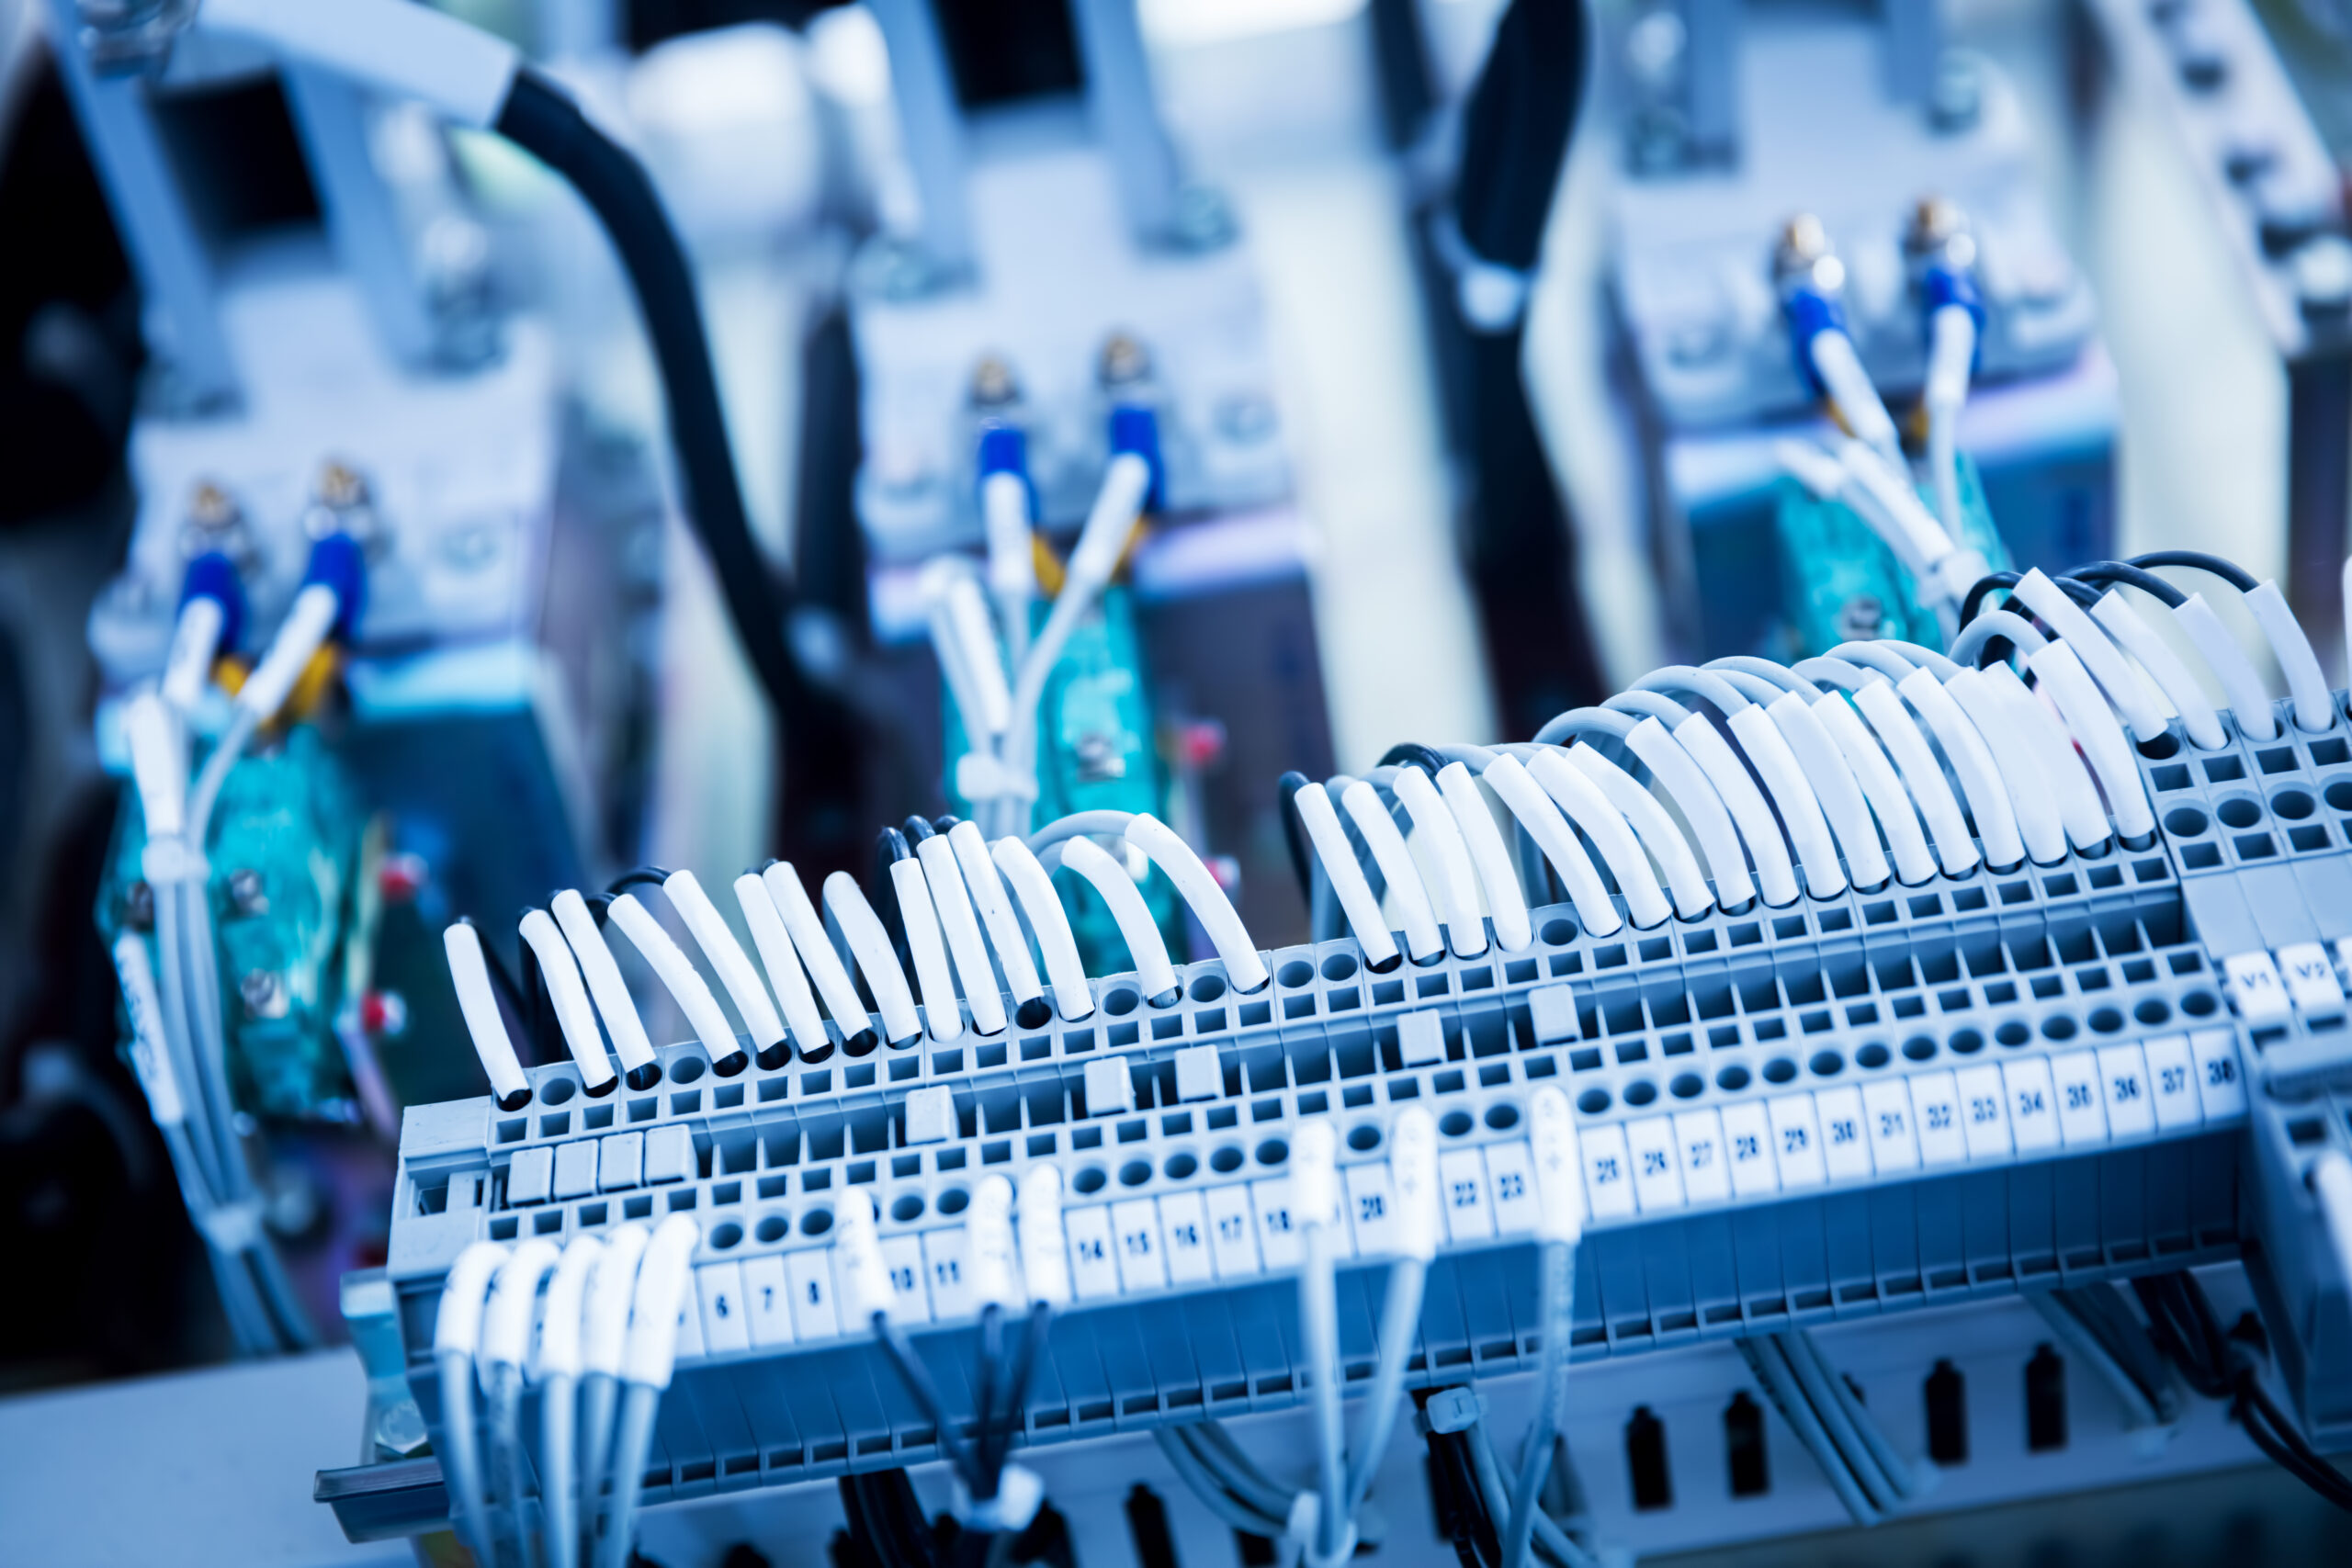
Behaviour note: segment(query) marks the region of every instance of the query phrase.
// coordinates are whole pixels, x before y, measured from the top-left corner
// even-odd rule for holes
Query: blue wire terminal
[[[302,585],[322,584],[334,590],[337,599],[337,615],[330,634],[336,642],[349,643],[365,605],[367,583],[365,550],[360,542],[348,534],[337,532],[326,535],[313,542],[306,565]]]
[[[184,574],[179,604],[182,608],[196,598],[212,598],[222,610],[222,625],[216,651],[224,654],[236,651],[241,640],[247,611],[240,573],[228,556],[219,551],[206,551],[189,560]]]

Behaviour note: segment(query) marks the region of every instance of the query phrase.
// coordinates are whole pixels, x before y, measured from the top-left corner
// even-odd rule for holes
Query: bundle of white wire
[[[1150,492],[1150,462],[1134,452],[1112,457],[1099,492],[1064,570],[1066,579],[1033,643],[1027,633],[1033,590],[1026,488],[1015,474],[991,474],[983,491],[995,617],[974,567],[959,557],[942,556],[926,570],[923,585],[930,635],[969,748],[955,767],[958,793],[972,803],[990,839],[1000,839],[1025,826],[1039,792],[1035,773],[1039,710],[1047,680],[1081,620],[1108,584]]]
[[[203,1237],[233,1339],[244,1354],[305,1348],[316,1339],[261,1222],[262,1202],[232,1094],[206,849],[215,803],[230,772],[263,725],[275,717],[336,623],[341,603],[334,588],[313,583],[300,592],[266,652],[232,700],[228,725],[192,782],[188,773],[192,726],[206,694],[225,618],[216,600],[193,596],[181,610],[164,681],[126,704],[123,723],[147,838],[141,870],[154,897],[153,956],[138,932],[124,931],[112,951],[132,1030],[133,1056],[153,1116],[164,1134],[190,1215]]]

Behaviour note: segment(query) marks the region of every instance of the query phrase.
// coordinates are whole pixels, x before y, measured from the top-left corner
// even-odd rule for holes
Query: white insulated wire
[[[1897,690],[1928,722],[1961,784],[1985,862],[1997,870],[2006,870],[2026,858],[2028,852],[2018,818],[2001,771],[1985,739],[1931,671],[1917,666],[1896,683]]]
[[[2296,727],[2307,732],[2322,731],[2333,727],[2334,700],[2311,643],[2273,579],[2264,581],[2242,595],[2270,645],[2292,699]]]
[[[1955,540],[1962,537],[1963,517],[1960,496],[1956,441],[1958,416],[1966,400],[1977,339],[1975,316],[1963,306],[1953,304],[1940,307],[1930,317],[1928,361],[1921,400],[1928,417],[1928,458],[1939,521]]]
[[[2117,589],[2109,589],[2088,612],[2141,666],[2178,715],[2191,745],[2207,751],[2226,745],[2228,739],[2214,706],[2203,688],[2177,652]]]
[[[2257,741],[2275,740],[2278,731],[2269,701],[2258,673],[2237,640],[2227,629],[2200,593],[2191,593],[2182,604],[2171,609],[2176,621],[2186,630],[2222,687],[2240,732]]]
[[[534,953],[546,985],[561,1033],[589,1093],[599,1094],[616,1078],[577,961],[555,920],[543,909],[527,910],[520,922],[520,933]]]
[[[536,1369],[540,1376],[578,1377],[583,1370],[583,1347],[591,1284],[605,1258],[606,1247],[596,1235],[580,1235],[565,1245],[548,1285],[544,1319],[536,1358]]]
[[[989,849],[997,870],[1001,873],[1037,941],[1056,1007],[1065,1021],[1077,1021],[1092,1014],[1093,1002],[1072,931],[1047,874],[1023,840],[1009,835],[997,840]]]
[[[495,1274],[484,1312],[477,1363],[486,1371],[495,1367],[522,1368],[529,1351],[536,1306],[541,1285],[560,1257],[556,1244],[537,1235],[518,1243]]]
[[[720,980],[758,1054],[765,1055],[786,1039],[786,1029],[754,966],[691,870],[678,870],[663,882],[664,890]]]
[[[1150,814],[1139,813],[1131,818],[1123,832],[1127,842],[1148,857],[1175,886],[1217,952],[1226,968],[1227,980],[1238,992],[1251,994],[1268,983],[1268,971],[1238,912],[1200,856],[1172,829]]]
[[[872,1021],[801,881],[790,862],[777,862],[763,868],[761,878],[822,1002],[845,1043],[873,1031]]]
[[[1856,886],[1869,889],[1883,885],[1892,873],[1867,801],[1849,762],[1805,698],[1793,692],[1782,692],[1763,706],[1803,770],[1844,857],[1849,876]]]
[[[1375,970],[1385,969],[1400,956],[1377,898],[1373,894],[1323,784],[1309,782],[1299,786],[1293,795],[1294,806],[1367,964]]]
[[[1637,929],[1654,928],[1672,916],[1672,907],[1652,864],[1627,821],[1593,781],[1567,761],[1562,750],[1545,747],[1524,764],[1528,773],[1599,850],[1627,904],[1627,917]]]
[[[653,1232],[639,1265],[620,1371],[625,1381],[653,1389],[667,1388],[673,1371],[678,1327],[691,1284],[688,1263],[700,1240],[700,1228],[690,1215],[673,1213]]]
[[[2127,840],[2143,841],[2154,831],[2154,818],[2129,739],[2098,685],[2077,658],[2074,643],[2058,641],[2027,660],[2047,696],[2053,703],[2096,780],[2116,829]]]
[[[925,1015],[933,1038],[944,1042],[962,1037],[963,1020],[939,917],[932,899],[922,863],[911,856],[892,862],[890,874]]]
[[[1109,908],[1127,946],[1139,986],[1147,1000],[1155,1006],[1169,1005],[1178,998],[1178,981],[1164,942],[1148,908],[1122,860],[1106,852],[1090,838],[1078,837],[1063,845],[1062,863],[1091,885]]]
[[[1696,837],[1713,884],[1716,903],[1727,909],[1742,907],[1758,893],[1739,832],[1723,797],[1704,770],[1657,716],[1643,716],[1625,736],[1625,745],[1666,790]],[[1785,901],[1795,897],[1793,872],[1782,852],[1777,863],[1788,882]],[[1777,833],[1772,847],[1779,850]]]
[[[1914,886],[1931,878],[1938,871],[1918,813],[1889,758],[1855,711],[1841,695],[1833,693],[1822,695],[1811,704],[1812,717],[1837,745],[1884,835],[1897,881]]]
[[[1678,914],[1685,919],[1694,919],[1713,906],[1714,898],[1689,841],[1671,816],[1647,788],[1589,743],[1566,748],[1566,759],[1599,788],[1613,808],[1623,815],[1663,876]]]
[[[1436,784],[1453,817],[1484,892],[1498,944],[1506,952],[1521,952],[1532,943],[1533,935],[1528,907],[1510,852],[1476,778],[1462,761],[1451,761],[1437,773]]]
[[[181,715],[191,713],[202,699],[226,623],[226,612],[220,601],[206,593],[189,597],[177,615],[159,690],[164,701]]]
[[[977,1032],[990,1036],[1002,1031],[1006,1023],[1002,997],[965,879],[956,859],[954,848],[944,835],[934,835],[915,845],[917,860],[923,871],[931,899]]]
[[[1419,873],[1389,811],[1374,786],[1364,780],[1351,780],[1341,790],[1340,804],[1364,840],[1381,871],[1399,919],[1412,961],[1417,964],[1431,962],[1444,952],[1434,911]]]
[[[1593,863],[1551,796],[1515,757],[1501,752],[1488,764],[1482,776],[1540,848],[1563,884],[1584,928],[1594,936],[1609,936],[1626,923],[1615,907]]]
[[[2067,835],[2058,804],[2059,781],[2049,777],[2042,755],[2029,734],[2018,727],[2018,716],[2006,709],[1978,671],[1963,670],[1954,672],[1942,684],[1984,739],[2011,805],[2027,853],[2037,864],[2051,864],[2064,857]]]
[[[1903,465],[1899,438],[1894,423],[1874,387],[1851,338],[1841,331],[1826,330],[1814,333],[1807,345],[1807,357],[1848,430],[1892,465]]]
[[[625,892],[614,897],[607,908],[608,919],[637,950],[677,1003],[714,1067],[723,1073],[744,1056],[743,1049],[713,993],[687,956],[650,911],[630,893]]]
[[[758,874],[745,873],[735,879],[734,892],[790,1033],[798,1042],[801,1054],[822,1055],[831,1043],[799,957],[765,885]]]
[[[966,820],[957,822],[945,835],[1016,1007],[1044,997],[1044,989],[1025,938],[1007,896],[1006,887],[978,824]]]
[[[478,931],[462,921],[450,925],[444,932],[445,953],[467,1030],[501,1109],[512,1109],[529,1100],[530,1089],[509,1037],[492,983]]]
[[[1015,473],[1001,471],[989,474],[982,481],[980,500],[987,543],[989,581],[1012,660],[1017,665],[1027,648],[1029,613],[1037,590],[1027,484]]]
[[[845,872],[836,871],[828,875],[822,886],[826,908],[841,930],[874,998],[888,1042],[895,1046],[919,1037],[923,1031],[905,974],[899,964],[889,936],[854,878]]]
[[[2097,623],[2052,580],[2037,568],[2028,571],[2010,592],[2075,650],[2076,657],[2140,742],[2151,739],[2168,729],[2168,720],[2143,675],[2130,664]]]
[[[2057,808],[2068,838],[2078,849],[2090,850],[2107,842],[2113,831],[2090,771],[2069,735],[2048,705],[2032,694],[2010,666],[1997,663],[1975,673],[2003,710],[2014,716],[2015,728],[2039,754],[2045,776],[2055,785]]]
[[[1694,712],[1673,727],[1668,735],[1702,771],[1736,825],[1747,848],[1765,905],[1777,908],[1794,902],[1800,895],[1796,866],[1775,815],[1746,767],[1705,715]],[[1634,739],[1642,733],[1637,724]]]
[[[1421,846],[1433,886],[1430,887],[1444,927],[1448,946],[1455,957],[1468,958],[1482,954],[1487,948],[1484,919],[1479,908],[1477,876],[1458,821],[1427,771],[1409,762],[1396,769],[1391,786],[1412,819],[1415,839]]]
[[[2050,638],[2018,614],[2004,609],[1982,610],[1948,647],[1948,657],[1960,665],[1973,668],[1980,664],[1985,645],[1998,637],[2009,639],[2020,655],[2030,655],[2047,646]]]
[[[1776,724],[1752,702],[1728,715],[1725,723],[1769,791],[1804,874],[1806,892],[1815,898],[1835,897],[1848,886],[1820,801]]]
[[[549,901],[549,911],[571,948],[624,1074],[632,1074],[655,1061],[655,1055],[639,1012],[605,939],[582,897],[574,889],[558,892]]]
[[[1024,1168],[1017,1184],[1016,1233],[1023,1284],[1030,1301],[1060,1307],[1071,1301],[1073,1293],[1063,1218],[1061,1173],[1057,1166],[1042,1160]]]
[[[187,829],[187,758],[182,728],[162,696],[150,690],[134,695],[125,705],[121,723],[146,834],[152,841],[183,837]]]
[[[1852,694],[1852,702],[1890,756],[1933,840],[1938,860],[1946,875],[1960,876],[1973,869],[1981,860],[1977,846],[1941,764],[1892,682],[1874,671]],[[1839,704],[1842,700],[1834,694],[1824,696],[1823,704]]]
[[[311,660],[328,637],[340,609],[340,600],[333,589],[315,582],[300,590],[265,655],[237,693],[237,707],[258,719],[266,720],[282,706]]]

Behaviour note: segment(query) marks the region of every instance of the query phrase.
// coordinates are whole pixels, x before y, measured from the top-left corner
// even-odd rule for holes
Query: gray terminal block
[[[2344,1048],[2343,1012],[2248,1029],[2184,886],[2204,875],[2161,825],[2158,843],[1686,920],[1596,937],[1565,903],[1537,908],[1531,946],[1370,974],[1346,939],[1269,953],[1272,985],[1237,997],[1216,964],[1186,965],[1178,1004],[1150,1009],[1128,976],[1096,981],[1097,1014],[1075,1023],[713,1080],[693,1046],[664,1048],[660,1089],[587,1104],[561,1065],[533,1070],[535,1104],[512,1117],[477,1100],[404,1152],[391,1251],[413,1382],[431,1413],[430,1327],[442,1272],[469,1240],[571,1235],[684,1212],[702,1224],[696,1288],[727,1294],[753,1278],[830,1279],[832,1212],[855,1189],[872,1194],[904,1322],[931,1355],[961,1363],[973,1343],[973,1305],[959,1293],[961,1215],[980,1176],[1058,1168],[1078,1296],[1057,1314],[1051,1368],[1021,1427],[1033,1444],[1296,1402],[1295,1230],[1287,1219],[1287,1156],[1303,1118],[1337,1121],[1344,1190],[1343,1355],[1369,1362],[1385,1265],[1386,1128],[1403,1108],[1426,1108],[1439,1125],[1444,1230],[1411,1365],[1416,1384],[1442,1385],[1532,1368],[1536,1327],[1526,1111],[1534,1092],[1556,1086],[1573,1107],[1589,1217],[1578,1262],[1571,1354],[1579,1359],[2240,1258],[2267,1232],[2314,1256],[2299,1161],[2346,1134],[2333,1098],[2283,1112],[2267,1089],[2293,1053]],[[657,1461],[656,1501],[936,1458],[934,1438],[864,1338],[786,1315],[748,1341],[690,1334],[672,1397],[692,1410]],[[2322,1269],[2299,1264],[2278,1277],[2312,1336],[2279,1350],[2293,1387],[2352,1400],[2352,1325]],[[2298,770],[2265,773],[2267,809],[2293,787],[2330,802],[2324,735],[2288,745]],[[645,1187],[596,1189],[600,1140],[642,1134]]]

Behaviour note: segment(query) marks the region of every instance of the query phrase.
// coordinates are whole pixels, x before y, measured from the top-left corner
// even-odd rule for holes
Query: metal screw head
[[[243,976],[238,982],[238,992],[249,1019],[272,1019],[284,1017],[289,1010],[289,1002],[279,976],[274,971],[252,970]]]
[[[207,479],[195,485],[183,515],[179,539],[183,557],[191,559],[211,552],[226,556],[243,574],[251,574],[258,561],[258,549],[239,502],[230,491],[219,484]]]
[[[331,458],[322,466],[315,489],[316,499],[323,505],[337,508],[345,508],[368,504],[369,499],[369,489],[363,475],[339,459]]]
[[[1152,369],[1149,352],[1138,338],[1124,331],[1116,331],[1104,340],[1098,362],[1098,378],[1104,388],[1115,388],[1133,384],[1149,378]]]
[[[428,1442],[428,1434],[419,1408],[413,1399],[404,1398],[380,1411],[373,1435],[379,1452],[387,1459],[413,1457],[423,1452]]]
[[[1001,409],[1019,401],[1021,395],[1020,385],[1010,363],[998,354],[985,354],[974,366],[968,393],[969,403],[976,409],[988,410]]]
[[[1842,288],[1845,272],[1821,220],[1813,213],[1800,213],[1791,218],[1784,226],[1773,257],[1774,277],[1784,290],[1807,282],[1825,294],[1835,294]]]
[[[267,913],[269,902],[261,875],[252,868],[238,868],[231,872],[226,882],[226,891],[235,913],[248,917]]]

